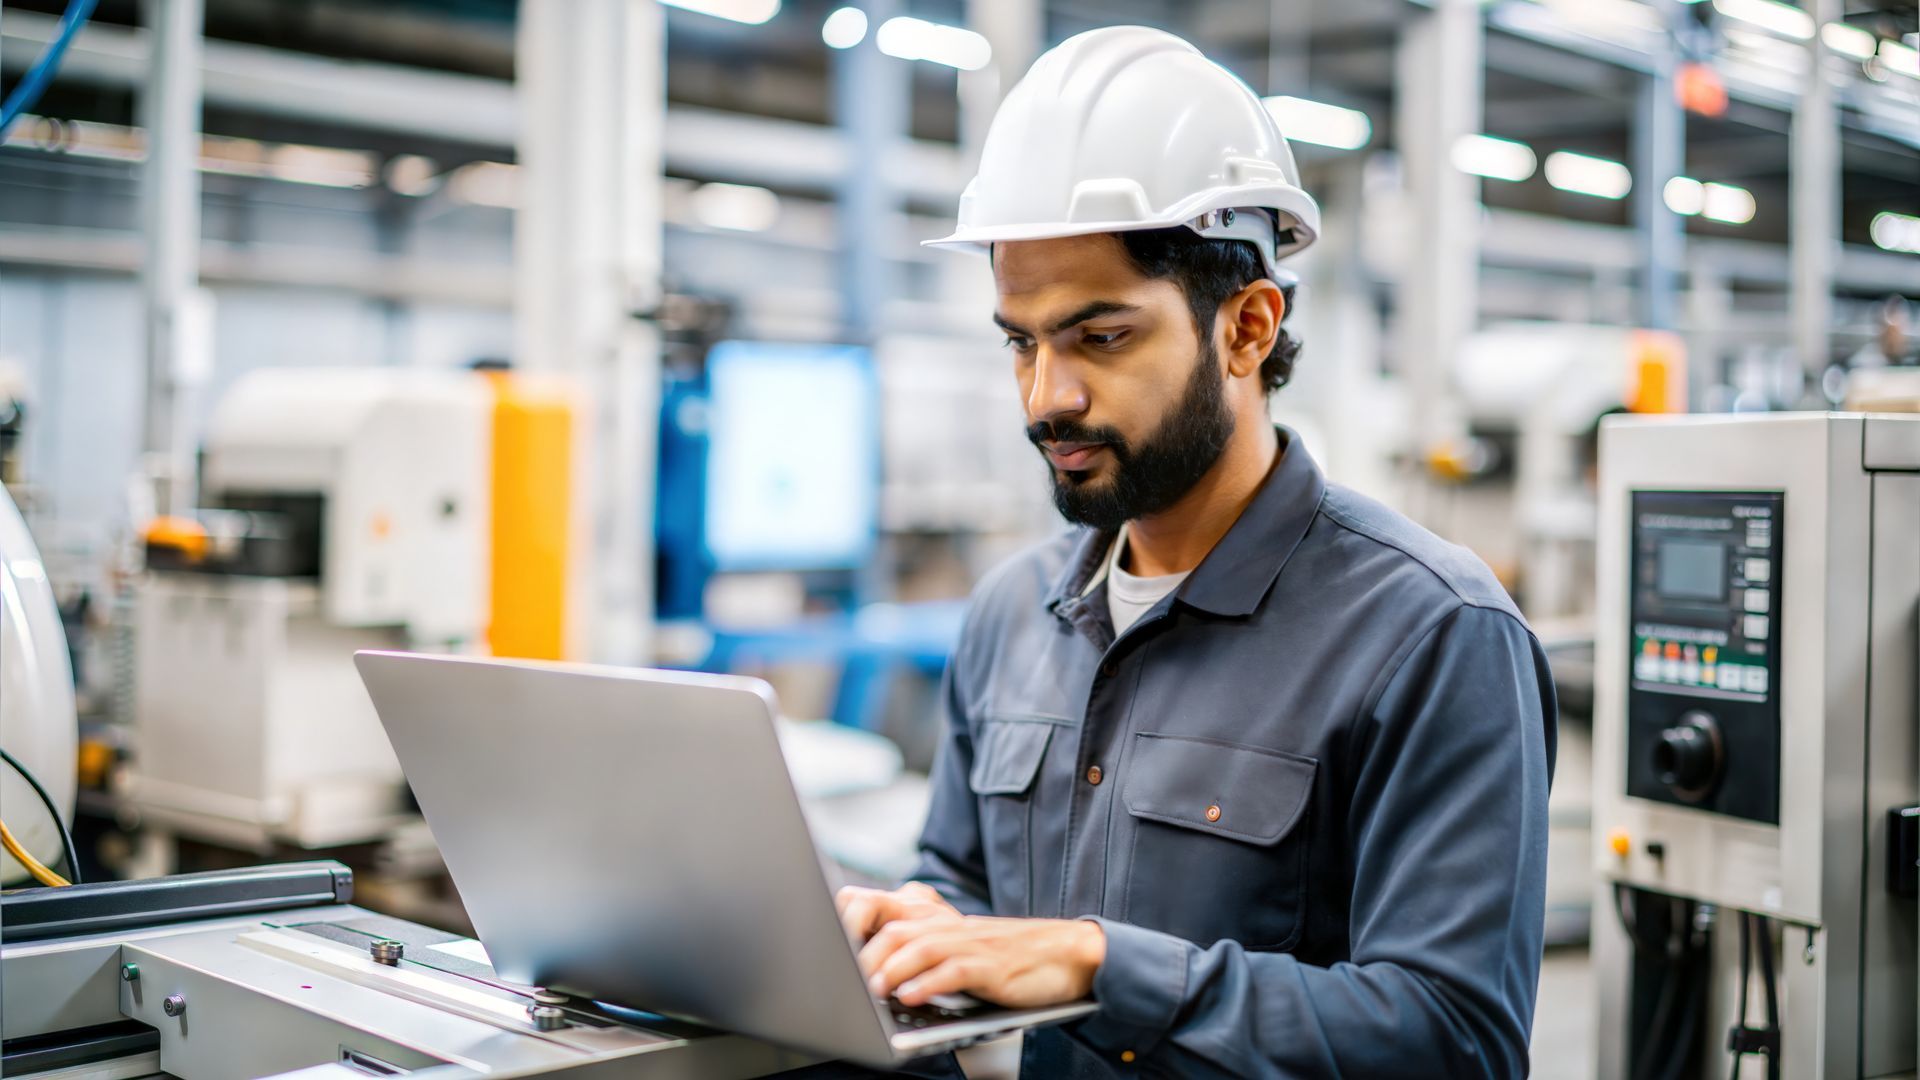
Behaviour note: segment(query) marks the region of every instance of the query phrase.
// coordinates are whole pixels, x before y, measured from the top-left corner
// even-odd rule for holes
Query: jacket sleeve
[[[1069,1030],[1124,1071],[1123,1061],[1150,1075],[1250,1075],[1298,1077],[1525,1076],[1543,936],[1548,791],[1555,747],[1555,701],[1543,651],[1523,623],[1506,611],[1463,606],[1426,632],[1377,683],[1354,739],[1355,769],[1347,840],[1353,854],[1350,960],[1319,968],[1284,954],[1250,953],[1233,940],[1202,947],[1174,936],[1103,919],[1108,953],[1093,986],[1102,1010]]]
[[[928,819],[920,839],[920,858],[909,879],[929,883],[963,914],[992,914],[978,807],[968,781],[973,755],[965,679],[973,620],[971,611],[959,645],[943,679],[940,710],[944,733],[931,774],[931,801]]]

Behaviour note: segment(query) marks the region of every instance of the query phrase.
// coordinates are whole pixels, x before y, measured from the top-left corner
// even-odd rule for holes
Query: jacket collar
[[[1325,491],[1324,475],[1292,429],[1277,424],[1281,455],[1246,509],[1173,596],[1182,604],[1219,616],[1244,616],[1256,610],[1315,518]],[[1063,605],[1086,598],[1101,582],[1115,532],[1082,528],[1064,569],[1046,599],[1047,609],[1061,615]]]

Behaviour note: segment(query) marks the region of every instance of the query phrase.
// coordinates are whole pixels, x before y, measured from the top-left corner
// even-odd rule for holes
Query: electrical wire
[[[43,865],[21,846],[4,822],[0,819],[0,846],[24,867],[32,878],[42,885],[50,887],[64,887],[73,883]]]
[[[26,780],[45,807],[53,821],[62,843],[62,857],[66,864],[67,874],[71,881],[62,880],[61,884],[80,883],[82,879],[76,850],[71,833],[64,822],[54,801],[32,772],[4,748],[0,746],[0,759]],[[9,853],[17,845],[17,841],[6,846]],[[27,862],[16,854],[15,858],[24,866]]]
[[[33,107],[47,87],[81,25],[91,16],[98,0],[70,0],[61,17],[58,30],[34,64],[0,106],[0,140],[4,139],[8,131],[23,113]]]

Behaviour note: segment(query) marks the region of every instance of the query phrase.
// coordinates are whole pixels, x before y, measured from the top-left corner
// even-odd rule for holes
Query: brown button
[[[1221,808],[1217,805],[1210,805],[1205,812],[1206,819],[1210,822],[1217,822],[1221,816]]]
[[[1103,675],[1110,677],[1114,675],[1116,670],[1115,664],[1110,661],[1102,663],[1100,670]]]
[[[1125,1050],[1120,1056],[1122,1063],[1133,1063],[1136,1059],[1136,1055],[1134,1051],[1130,1050]]]
[[[1086,773],[1086,779],[1089,784],[1098,786],[1101,782],[1103,774],[1101,769],[1097,764],[1089,767]]]

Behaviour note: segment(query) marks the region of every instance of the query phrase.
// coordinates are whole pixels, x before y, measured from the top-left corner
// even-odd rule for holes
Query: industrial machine
[[[201,454],[201,513],[195,521],[149,533],[149,571],[139,586],[135,628],[135,752],[119,792],[153,829],[260,852],[280,843],[309,849],[378,839],[409,816],[400,770],[349,662],[354,649],[395,647],[456,651],[484,648],[488,629],[494,396],[483,378],[470,372],[397,369],[288,369],[251,372],[224,396],[211,419]]]
[[[71,815],[74,800],[77,732],[72,674],[61,623],[43,563],[26,525],[5,488],[0,488],[0,746],[37,777],[59,813]],[[0,813],[22,847],[39,862],[52,866],[60,862],[62,823],[46,812],[28,778],[8,765],[0,765]],[[27,872],[12,856],[0,851],[0,886],[12,886],[27,881]]]
[[[1595,701],[1595,827],[1601,843],[1593,932],[1600,1080],[1661,1076],[1776,1076],[1837,1078],[1912,1075],[1916,1065],[1916,802],[1920,800],[1920,739],[1916,739],[1916,620],[1920,605],[1920,418],[1862,414],[1762,415],[1609,420],[1601,436]]]
[[[191,1080],[281,1076],[326,1080],[405,1075],[444,1080],[533,1076],[723,1078],[760,1076],[811,1063],[804,1055],[738,1036],[506,982],[495,974],[478,942],[353,907],[352,876],[340,863],[313,862],[165,878],[14,892],[0,898],[0,979],[6,1002],[0,1017],[0,1072],[9,1077],[123,1077],[163,1075]]]

